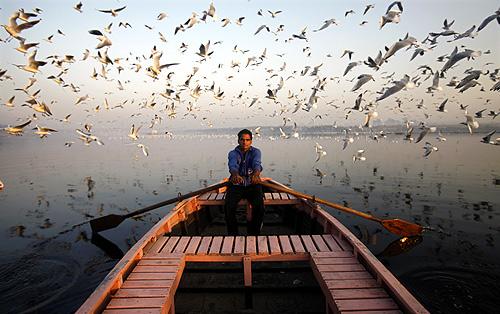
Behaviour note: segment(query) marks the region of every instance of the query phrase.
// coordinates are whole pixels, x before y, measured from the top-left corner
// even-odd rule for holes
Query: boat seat
[[[301,203],[299,199],[292,195],[287,193],[264,193],[264,205],[285,205],[296,204]],[[198,203],[201,205],[214,205],[223,206],[225,201],[225,192],[218,192],[216,191],[203,194],[198,197]],[[237,205],[242,207],[246,206],[246,215],[248,221],[252,220],[252,211],[251,206],[247,199],[242,199]]]
[[[284,205],[297,204],[301,201],[294,196],[287,193],[264,193],[264,205]],[[224,205],[225,192],[217,193],[219,192],[211,192],[200,195],[198,198],[198,203],[201,205]],[[248,202],[246,199],[242,199],[238,205],[244,206],[248,204]]]

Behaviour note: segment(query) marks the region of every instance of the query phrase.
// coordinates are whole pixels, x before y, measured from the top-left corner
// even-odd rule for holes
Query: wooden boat
[[[288,194],[264,189],[266,212],[261,236],[244,236],[245,219],[251,217],[251,209],[245,199],[240,202],[239,217],[241,236],[226,236],[223,210],[225,187],[181,202],[137,242],[117,264],[76,313],[218,313],[336,313],[341,312],[398,313],[429,313],[416,299],[388,270],[346,227],[315,203]]]

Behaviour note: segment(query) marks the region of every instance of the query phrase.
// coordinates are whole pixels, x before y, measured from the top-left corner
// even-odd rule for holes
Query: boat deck
[[[112,296],[104,313],[175,313],[174,297],[186,262],[242,262],[244,270],[244,282],[246,287],[252,287],[252,263],[262,261],[295,261],[302,260],[309,261],[316,277],[326,296],[329,307],[333,312],[356,311],[390,311],[401,312],[399,306],[389,295],[380,282],[355,258],[352,248],[346,241],[329,234],[316,235],[248,236],[192,236],[162,236],[155,242],[146,247],[144,255],[120,287]]]
[[[320,234],[244,236],[187,236],[170,234],[171,228],[167,221],[180,221],[203,205],[223,205],[224,193],[208,193],[197,198],[194,203],[188,200],[181,202],[178,207],[183,209],[172,213],[161,221],[144,237],[136,245],[137,249],[130,251],[115,267],[77,313],[91,313],[104,311],[104,313],[175,313],[175,295],[187,262],[243,263],[243,280],[245,288],[252,287],[252,264],[262,262],[279,262],[308,261],[326,300],[326,313],[354,312],[385,313],[429,313],[346,227],[319,207],[310,211],[311,205],[305,206],[301,209],[310,214],[323,226],[324,232]],[[303,201],[284,193],[265,193],[265,205],[299,204]]]

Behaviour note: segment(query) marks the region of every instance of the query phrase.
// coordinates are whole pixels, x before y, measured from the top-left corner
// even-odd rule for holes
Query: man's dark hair
[[[250,139],[253,139],[253,135],[251,131],[247,129],[244,129],[238,132],[238,139],[240,139],[243,134],[248,134],[250,137]]]

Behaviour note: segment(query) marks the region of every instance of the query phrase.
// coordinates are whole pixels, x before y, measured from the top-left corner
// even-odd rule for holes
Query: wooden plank
[[[245,240],[246,240],[244,236],[237,236],[235,239],[234,249],[233,253],[238,254],[244,254],[245,252]]]
[[[257,252],[256,241],[256,237],[254,236],[247,236],[246,239],[246,249],[245,251],[247,255],[255,255]]]
[[[282,193],[284,192],[280,193],[280,199],[285,200],[289,200],[288,195],[287,193]]]
[[[132,273],[164,273],[175,272],[180,268],[176,265],[170,266],[172,265],[155,265],[153,266],[136,266],[133,271]]]
[[[225,236],[223,242],[221,252],[223,254],[231,254],[233,249],[234,237],[232,236]]]
[[[330,258],[319,258],[314,262],[318,265],[339,265],[356,264],[360,264],[358,260],[356,258],[352,257],[334,257]]]
[[[281,254],[281,251],[278,236],[274,235],[270,235],[272,236],[268,236],[269,242],[270,253],[273,254]]]
[[[102,312],[104,314],[160,314],[161,312],[161,308],[156,308],[140,309],[134,308],[132,309],[107,309]]]
[[[121,288],[121,289],[142,288],[167,288],[172,286],[174,281],[172,280],[126,280],[123,284]]]
[[[252,285],[252,273],[251,258],[247,256],[243,258],[244,276],[244,286],[247,287],[251,287]]]
[[[324,281],[325,280],[340,280],[359,279],[370,279],[374,277],[371,274],[366,271],[357,271],[355,272],[322,272],[321,275]]]
[[[259,255],[268,255],[269,253],[269,249],[267,236],[258,236],[257,239],[258,256]]]
[[[208,198],[210,194],[211,193],[205,193],[203,194],[199,196],[198,195],[198,200],[208,200]]]
[[[127,278],[127,280],[171,280],[175,279],[176,273],[172,272],[162,273],[138,273],[132,272]]]
[[[310,235],[302,235],[300,236],[302,240],[302,241],[304,244],[307,252],[316,252],[318,251],[314,244],[314,243]]]
[[[212,242],[210,246],[209,253],[210,254],[219,254],[220,252],[223,239],[223,237],[221,236],[214,236]]]
[[[164,246],[159,253],[165,254],[172,253],[173,250],[178,241],[179,241],[180,237],[176,236],[172,236],[167,242]]]
[[[113,298],[139,298],[160,297],[165,297],[167,296],[169,292],[169,288],[131,288],[129,289],[119,289],[115,295],[113,295]]]
[[[299,236],[297,235],[291,235],[290,238],[291,241],[295,252],[298,253],[302,253],[306,252],[306,251],[303,245]]]
[[[159,298],[112,298],[107,306],[107,309],[116,309],[135,308],[133,309],[142,308],[161,308],[165,301],[165,297],[161,297]]]
[[[201,241],[201,237],[199,236],[195,236],[191,237],[190,241],[185,251],[186,254],[195,254],[199,245]]]
[[[206,236],[202,238],[202,239],[197,252],[197,255],[205,255],[207,254],[210,247],[210,242],[211,244],[212,237],[208,236]]]
[[[329,290],[336,289],[344,289],[373,288],[377,288],[381,286],[375,281],[377,280],[374,279],[354,279],[350,280],[344,280],[340,281],[336,280],[326,280],[325,282]]]
[[[343,238],[339,236],[335,235],[333,235],[336,241],[342,249],[343,250],[350,251],[354,250],[353,249],[352,245]]]
[[[190,238],[192,238],[188,236],[184,236],[182,237],[181,237],[176,246],[173,252],[178,253],[183,253],[186,249],[190,241]]]
[[[321,235],[311,235],[313,241],[315,245],[318,249],[318,251],[330,251],[329,247],[328,246]]]
[[[317,265],[318,270],[322,272],[328,271],[339,272],[344,272],[361,271],[365,271],[365,267],[360,264],[356,264],[354,265]]]
[[[160,236],[150,249],[149,252],[149,253],[156,254],[154,253],[159,253],[160,251],[168,240],[169,240],[169,237],[167,236]]]
[[[331,234],[324,234],[326,235],[322,235],[322,237],[325,241],[326,243],[329,247],[331,251],[343,251],[343,249],[342,248]]]
[[[285,254],[289,254],[294,253],[293,248],[290,241],[289,237],[286,235],[280,235],[278,237],[282,251]]]
[[[142,259],[138,262],[137,266],[147,266],[164,265],[178,266],[180,263],[180,259],[176,258],[177,259]]]
[[[370,299],[385,298],[389,298],[388,294],[384,289],[380,288],[369,288],[365,289],[340,289],[330,290],[332,295],[335,300],[352,299]]]
[[[358,300],[360,299],[348,300],[341,300],[335,301],[339,311],[349,311],[372,310],[397,310],[398,306],[392,299],[388,298],[384,298],[380,299],[364,299]]]
[[[336,251],[332,252],[317,252],[311,253],[311,257],[314,259],[316,259],[326,257],[353,257],[354,255],[352,251]]]

